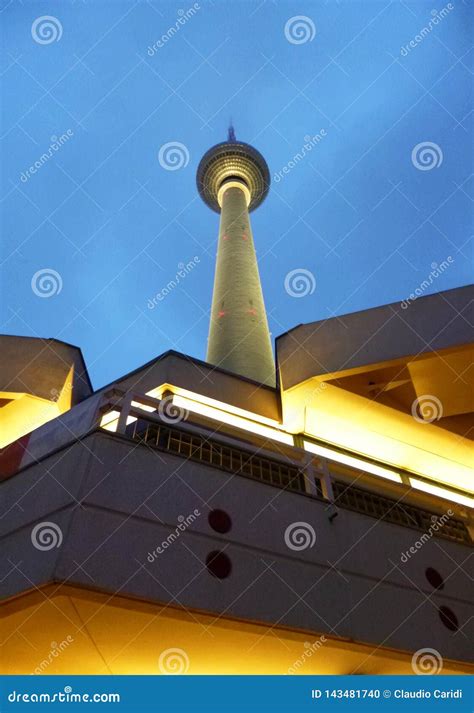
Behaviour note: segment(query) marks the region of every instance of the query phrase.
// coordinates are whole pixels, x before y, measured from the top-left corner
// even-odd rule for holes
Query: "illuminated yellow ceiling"
[[[460,347],[427,356],[381,363],[342,372],[315,376],[282,392],[283,425],[290,431],[299,432],[362,456],[372,458],[393,467],[417,474],[446,485],[473,493],[473,474],[474,452],[472,443],[474,394],[469,380],[472,351],[471,347]]]
[[[2,638],[5,642],[1,674],[29,674],[40,668],[43,674],[158,674],[167,672],[162,653],[170,649],[179,649],[177,662],[184,661],[188,674],[286,674],[291,669],[300,674],[412,674],[411,654],[327,637],[325,642],[317,635],[247,623],[192,611],[184,611],[64,586],[52,585],[2,605]],[[443,674],[468,673],[474,671],[472,666],[445,660]],[[309,656],[309,644],[314,645],[319,639],[320,643]],[[58,656],[49,655],[64,643]]]
[[[0,401],[4,400],[8,402],[0,410],[0,449],[43,425],[71,408],[72,387],[73,379],[73,367],[71,367],[64,383],[58,391],[52,390],[50,399],[41,398],[28,393],[6,392],[0,392]]]

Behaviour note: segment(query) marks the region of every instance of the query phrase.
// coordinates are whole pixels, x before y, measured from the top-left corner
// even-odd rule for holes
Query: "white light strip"
[[[267,426],[252,420],[247,419],[184,397],[175,394],[173,397],[173,404],[183,409],[197,413],[212,419],[262,436],[271,439],[293,446],[294,444],[293,436],[287,433]]]
[[[118,423],[118,419],[121,411],[113,410],[103,415],[100,423],[100,427],[111,432],[116,432]],[[131,405],[145,411],[150,412],[156,411],[156,407],[147,405],[136,401],[132,401]],[[131,416],[127,416],[126,426],[138,420],[137,417]]]
[[[261,423],[280,430],[278,421],[270,418],[235,406],[188,390],[181,387],[176,387],[167,383],[147,392],[147,395],[161,400],[163,391],[169,390],[174,395],[181,396],[199,404],[204,404],[216,409],[221,410],[240,417]]]
[[[360,459],[355,457],[346,455],[341,453],[305,440],[304,443],[304,449],[331,460],[354,467],[358,469],[384,478],[396,482],[402,482],[402,478],[397,472]]]
[[[139,407],[140,409],[148,412],[152,412],[156,411],[157,407],[158,406],[153,406],[145,404],[143,404],[137,401],[133,401],[132,400],[131,405],[135,407]]]
[[[419,490],[436,496],[448,500],[461,504],[470,508],[474,508],[474,499],[457,493],[447,489],[410,477],[410,483],[412,487]]]
[[[102,429],[107,430],[112,432],[116,432],[120,411],[113,410],[108,412],[103,415],[99,424]]]

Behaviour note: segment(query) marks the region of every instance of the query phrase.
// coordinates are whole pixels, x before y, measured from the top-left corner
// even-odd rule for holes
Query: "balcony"
[[[316,461],[292,462],[287,458],[281,460],[262,453],[262,448],[253,450],[235,445],[229,445],[228,441],[203,432],[189,424],[179,426],[162,423],[158,414],[153,413],[146,417],[142,416],[125,426],[124,435],[129,438],[151,448],[170,453],[184,459],[202,463],[228,473],[254,479],[271,486],[302,495],[326,500],[334,508],[348,509],[383,521],[426,532],[432,532],[433,536],[463,544],[472,545],[470,532],[462,520],[451,517],[443,519],[440,527],[433,529],[433,525],[440,520],[439,513],[402,502],[339,480],[332,472],[331,461],[327,459],[319,459],[319,469]],[[300,456],[299,449],[295,449],[295,459]],[[337,511],[333,509],[333,517]],[[354,471],[355,478],[358,471]]]

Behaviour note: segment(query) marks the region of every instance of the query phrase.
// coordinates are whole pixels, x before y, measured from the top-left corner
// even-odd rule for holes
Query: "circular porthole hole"
[[[223,510],[219,509],[213,509],[208,516],[208,522],[212,529],[219,533],[224,534],[230,531],[232,526],[232,521],[228,513]]]
[[[455,614],[449,607],[445,606],[441,606],[439,609],[439,614],[441,621],[445,627],[452,631],[458,631],[459,627],[459,623],[457,618]]]
[[[444,587],[444,580],[441,574],[435,569],[429,566],[425,571],[425,575],[427,580],[432,587],[441,591]]]
[[[230,575],[232,568],[232,564],[230,558],[222,551],[215,550],[209,553],[206,558],[206,566],[211,575],[219,579],[225,579]]]

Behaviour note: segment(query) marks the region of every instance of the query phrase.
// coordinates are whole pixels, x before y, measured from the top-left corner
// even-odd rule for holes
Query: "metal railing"
[[[278,488],[327,500],[333,509],[329,517],[334,517],[334,507],[355,511],[391,523],[426,531],[438,520],[439,514],[338,480],[336,475],[331,473],[331,460],[318,456],[318,467],[313,456],[296,447],[294,460],[283,455],[280,459],[257,447],[233,445],[226,433],[220,438],[206,432],[195,424],[183,423],[171,425],[160,417],[159,410],[160,401],[151,397],[130,393],[114,407],[121,409],[116,431],[147,446],[230,473],[251,478]],[[433,532],[434,536],[464,544],[472,544],[471,536],[464,521],[451,517]],[[144,413],[142,405],[155,407],[157,411]],[[140,406],[133,405],[132,401],[140,401]],[[131,415],[134,420],[127,425]]]
[[[230,473],[247,476],[280,488],[302,493],[306,493],[305,478],[304,471],[297,466],[252,453],[246,450],[227,445],[213,438],[209,438],[198,434],[193,434],[175,427],[148,422],[144,419],[140,419],[126,427],[125,434],[136,440],[190,460],[203,463]]]
[[[437,514],[419,507],[404,503],[334,479],[333,486],[335,500],[338,506],[371,516],[384,521],[426,531],[430,530],[439,519]],[[450,518],[443,518],[443,524],[435,534],[439,537],[453,541],[470,544],[471,540],[468,530],[462,520]]]

